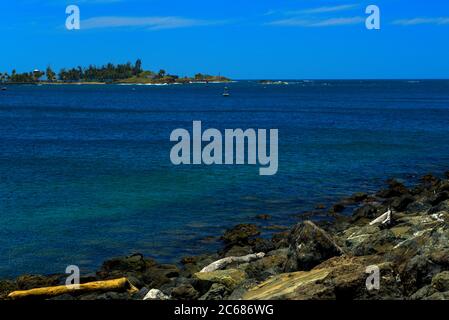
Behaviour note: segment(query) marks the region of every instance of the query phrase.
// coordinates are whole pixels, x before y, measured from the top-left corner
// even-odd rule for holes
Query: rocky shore
[[[388,180],[387,187],[374,194],[358,193],[333,205],[330,210],[326,210],[327,218],[313,221],[313,214],[307,215],[289,230],[276,233],[269,239],[260,237],[260,231],[255,224],[240,224],[226,231],[222,236],[223,247],[219,252],[183,258],[178,265],[161,264],[150,258],[137,254],[105,261],[96,273],[82,276],[81,280],[90,290],[73,290],[59,295],[45,290],[28,292],[23,290],[52,287],[64,284],[67,275],[23,275],[14,280],[0,280],[0,299],[25,298],[69,300],[77,299],[84,300],[104,299],[165,300],[286,299],[449,299],[449,171],[443,179],[430,175],[423,176],[416,186],[409,188],[395,180]],[[366,283],[370,274],[366,270],[374,266],[379,271],[379,287],[368,290]],[[98,286],[107,280],[125,278],[120,286],[112,288]],[[324,205],[317,205],[317,210],[325,211]],[[267,220],[269,216],[265,215],[258,218]]]

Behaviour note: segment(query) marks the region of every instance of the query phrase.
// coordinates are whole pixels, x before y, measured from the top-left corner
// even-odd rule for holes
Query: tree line
[[[84,68],[80,66],[68,69],[63,68],[57,74],[49,65],[45,71],[35,70],[31,72],[17,73],[16,70],[12,70],[11,74],[0,72],[0,82],[5,83],[27,83],[50,82],[72,83],[81,82],[97,82],[112,83],[116,82],[129,83],[188,83],[192,81],[226,81],[230,80],[221,76],[214,76],[198,73],[193,78],[185,77],[181,78],[176,75],[168,74],[163,68],[157,72],[142,70],[142,62],[139,58],[134,64],[128,62],[124,64],[116,64],[109,63],[99,67],[92,65]]]
[[[1,82],[16,83],[35,83],[44,80],[50,82],[60,81],[63,82],[80,82],[78,81],[89,82],[97,81],[106,82],[112,82],[137,76],[143,72],[142,67],[142,61],[139,59],[133,64],[129,62],[125,64],[119,64],[115,65],[111,63],[99,67],[91,65],[86,68],[80,66],[69,69],[63,68],[57,74],[49,65],[45,72],[39,70],[35,70],[31,72],[18,73],[14,69],[9,75],[6,71],[5,73],[0,73],[0,78]]]

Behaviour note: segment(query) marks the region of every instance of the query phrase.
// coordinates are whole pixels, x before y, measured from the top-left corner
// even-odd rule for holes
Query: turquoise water
[[[12,277],[19,274],[63,272],[68,264],[80,265],[82,273],[94,270],[106,259],[138,251],[163,261],[174,262],[181,256],[204,252],[219,247],[218,241],[204,241],[206,237],[220,235],[226,227],[243,222],[258,222],[253,216],[263,213],[271,214],[275,224],[293,224],[296,215],[314,208],[317,203],[328,203],[357,191],[376,190],[389,176],[411,181],[422,173],[447,171],[449,155],[449,81],[336,81],[292,82],[288,85],[262,85],[256,82],[243,81],[230,84],[231,97],[222,98],[223,84],[155,86],[11,86],[0,95],[0,277]],[[171,130],[182,127],[191,130],[192,120],[201,120],[204,128],[279,128],[279,172],[273,176],[259,176],[258,166],[173,166],[169,160]]]

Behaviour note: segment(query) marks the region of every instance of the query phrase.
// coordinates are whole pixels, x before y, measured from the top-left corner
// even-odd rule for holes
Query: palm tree
[[[49,65],[46,70],[46,76],[48,81],[51,82],[55,80],[56,73],[55,75],[55,73]]]
[[[162,78],[166,75],[166,71],[162,69],[158,72],[158,77],[161,78]]]

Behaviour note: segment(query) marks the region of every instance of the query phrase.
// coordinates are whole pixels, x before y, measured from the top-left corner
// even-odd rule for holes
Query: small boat
[[[224,91],[222,95],[225,97],[231,96],[230,95],[228,87],[226,87],[225,86]]]
[[[5,87],[1,87],[1,91],[6,91],[8,89]]]

